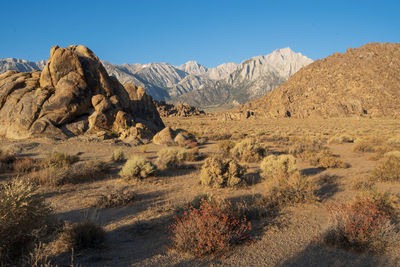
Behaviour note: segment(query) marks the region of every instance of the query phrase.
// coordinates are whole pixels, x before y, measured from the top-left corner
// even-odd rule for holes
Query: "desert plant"
[[[120,175],[124,177],[128,181],[132,179],[140,179],[148,177],[153,174],[154,174],[155,170],[155,168],[153,164],[148,160],[143,157],[138,155],[134,155],[129,159],[127,161],[120,172]]]
[[[77,251],[88,248],[95,248],[100,246],[104,242],[105,238],[105,232],[102,227],[90,221],[85,221],[78,223],[70,224],[66,224],[62,233],[57,241],[59,243],[58,246],[63,246],[69,249],[73,249]]]
[[[0,149],[0,163],[6,164],[10,164],[14,162],[16,159],[15,155],[12,151],[4,149]]]
[[[392,151],[390,151],[385,153],[384,156],[386,158],[393,157],[400,158],[400,151],[396,150]]]
[[[384,144],[384,139],[379,137],[372,137],[374,136],[370,137],[359,138],[355,140],[353,150],[355,152],[362,152],[360,153],[367,152],[378,152],[378,150],[382,150],[382,148],[381,148]]]
[[[230,150],[233,157],[237,158],[239,160],[249,162],[257,162],[261,160],[266,154],[267,153],[266,148],[264,145],[258,143],[255,139],[247,138],[238,143]]]
[[[35,165],[35,161],[31,158],[29,157],[25,157],[23,158],[19,158],[15,160],[12,164],[14,170],[19,173],[25,173],[29,172],[34,169]]]
[[[321,140],[313,139],[308,139],[302,138],[304,139],[295,139],[291,142],[293,142],[289,149],[289,153],[296,157],[304,159],[306,159],[318,152],[324,148],[324,146]]]
[[[157,154],[157,159],[156,163],[158,168],[163,169],[176,169],[180,168],[184,166],[184,162],[189,156],[189,151],[181,148],[167,147],[168,148],[161,149]]]
[[[298,171],[297,168],[296,163],[296,159],[291,155],[281,155],[277,156],[273,155],[270,155],[263,159],[260,164],[261,176],[265,178],[274,177],[278,177],[276,176],[282,175],[286,176]]]
[[[112,160],[115,162],[121,162],[125,160],[125,156],[123,150],[119,148],[119,149],[114,150],[112,156]]]
[[[213,187],[230,187],[235,186],[240,184],[244,181],[243,177],[246,171],[246,168],[240,165],[236,160],[230,159],[225,159],[217,156],[213,156],[206,159],[202,167],[200,174],[200,180],[202,185]]]
[[[185,215],[175,218],[175,222],[170,225],[172,248],[180,252],[190,253],[197,257],[201,257],[207,255],[211,255],[215,256],[228,250],[233,246],[242,243],[249,242],[250,238],[249,233],[251,229],[251,224],[247,221],[245,217],[241,217],[236,214],[229,202],[222,207],[212,202],[202,200],[199,208],[191,208],[183,214]]]
[[[310,157],[309,162],[310,160],[310,164],[319,168],[347,168],[350,166],[349,165],[341,160],[340,160],[339,156],[333,154],[328,150],[323,150],[323,151]]]
[[[60,152],[51,152],[41,163],[41,167],[45,168],[48,167],[67,167],[71,165],[79,160],[79,156],[75,155],[71,155]]]
[[[331,215],[331,221],[332,225],[325,235],[324,239],[326,243],[347,249],[351,249],[359,251],[366,251],[378,253],[384,252],[385,249],[399,242],[400,238],[399,231],[392,222],[389,214],[380,208],[377,202],[369,198],[360,198],[350,203],[330,207],[329,211]]]
[[[316,189],[315,185],[310,178],[302,175],[298,172],[294,172],[290,174],[285,174],[283,171],[281,175],[272,176],[270,179],[263,180],[266,187],[266,192],[264,198],[270,207],[282,207],[288,205],[293,205],[298,203],[302,203],[316,200],[317,198],[315,194]]]
[[[59,186],[66,184],[70,184],[86,182],[90,180],[96,179],[103,176],[108,169],[108,165],[101,161],[87,161],[75,164],[71,166],[64,166],[62,167],[52,166],[32,172],[27,179],[32,182],[38,185]]]
[[[231,150],[235,145],[235,144],[236,143],[231,140],[222,140],[217,143],[218,149],[221,153],[225,156],[229,155]]]
[[[398,158],[394,156],[389,156],[389,157],[385,159],[386,160],[376,167],[372,173],[371,178],[372,180],[381,181],[400,181],[400,158]]]
[[[98,200],[95,206],[100,208],[104,208],[119,207],[127,205],[131,203],[135,200],[136,196],[133,191],[117,190],[117,191],[109,193],[109,194],[102,195]]]
[[[36,192],[35,186],[28,182],[18,179],[0,186],[0,262],[7,262],[16,260],[29,251],[34,240],[35,236],[34,231],[44,226],[46,222],[50,217],[52,213],[51,208],[46,204],[42,195]]]

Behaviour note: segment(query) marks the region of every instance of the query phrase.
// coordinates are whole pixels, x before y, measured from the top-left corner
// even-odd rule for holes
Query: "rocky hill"
[[[179,104],[175,105],[167,103],[164,101],[160,101],[154,100],[154,103],[161,117],[189,117],[194,116],[205,115],[204,111],[196,107],[191,106],[187,104]]]
[[[246,104],[239,108],[239,112],[246,113],[250,110],[256,114],[269,117],[294,117],[298,118],[311,117],[334,117],[357,116],[380,117],[400,117],[400,43],[371,43],[355,49],[350,48],[344,53],[336,53],[321,60],[318,60],[297,72],[286,83],[265,96]]]
[[[150,138],[158,131],[162,129],[164,125],[151,99],[142,88],[129,85],[124,86],[115,78],[108,75],[105,69],[95,54],[85,46],[70,46],[64,49],[54,45],[50,52],[50,56],[42,72],[38,71],[26,72],[9,71],[0,75],[0,136],[14,139],[27,138],[33,136],[47,136],[61,138],[71,137],[83,134],[93,134],[105,136],[117,135],[123,138]]]
[[[237,105],[245,103],[253,99],[261,96],[271,91],[288,80],[288,78],[303,67],[311,63],[312,60],[298,53],[293,52],[290,48],[279,49],[268,55],[255,57],[245,61],[238,65],[233,72],[224,78],[205,84],[197,90],[193,90],[189,92],[173,98],[172,102],[179,102],[199,106],[205,106],[226,104]]]
[[[27,72],[37,70],[42,70],[47,62],[44,60],[36,62],[29,61],[12,58],[3,58],[5,59],[0,59],[0,73],[3,73],[9,70],[16,70],[20,72]]]

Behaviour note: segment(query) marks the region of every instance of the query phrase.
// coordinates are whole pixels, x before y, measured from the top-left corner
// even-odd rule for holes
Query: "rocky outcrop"
[[[196,107],[191,106],[187,104],[176,104],[178,105],[169,104],[164,101],[158,101],[154,100],[154,103],[161,117],[187,117],[203,115],[206,113],[204,111]]]
[[[261,98],[246,104],[236,110],[243,114],[249,110],[254,111],[256,116],[277,117],[294,117],[298,118],[313,117],[346,117],[350,116],[365,117],[383,117],[400,118],[400,43],[371,43],[355,49],[349,48],[346,53],[336,53],[326,58],[317,61],[303,68],[295,74],[283,85]]]
[[[16,139],[34,136],[47,136],[63,138],[89,133],[103,133],[109,135],[126,137],[134,135],[138,138],[143,138],[142,134],[153,135],[164,127],[150,98],[143,92],[131,92],[121,85],[116,78],[110,77],[96,55],[89,48],[82,46],[70,46],[64,49],[54,45],[50,52],[50,56],[42,72],[37,71],[24,73],[9,71],[0,75],[0,136]]]

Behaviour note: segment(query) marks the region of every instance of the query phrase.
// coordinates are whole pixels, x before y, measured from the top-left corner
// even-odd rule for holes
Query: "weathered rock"
[[[0,135],[9,138],[19,139],[34,136],[46,136],[64,138],[89,133],[104,132],[103,136],[127,135],[127,131],[134,133],[136,138],[143,138],[142,133],[149,138],[164,127],[150,96],[147,95],[143,89],[127,91],[114,77],[110,77],[97,57],[91,50],[83,46],[70,46],[64,49],[54,45],[50,52],[50,56],[45,67],[42,72],[37,71],[24,73],[10,71],[0,75]],[[137,126],[141,129],[131,130]]]
[[[169,127],[165,127],[165,128],[156,134],[153,138],[153,142],[154,144],[163,145],[169,145],[174,144],[174,137],[175,135],[173,130]]]
[[[205,113],[204,111],[199,109],[199,108],[191,106],[187,104],[177,104],[176,106],[172,104],[169,104],[163,101],[158,101],[154,100],[154,103],[161,117],[186,117],[204,115]]]

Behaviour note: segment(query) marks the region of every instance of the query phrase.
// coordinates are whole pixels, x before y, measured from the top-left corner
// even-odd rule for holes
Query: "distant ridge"
[[[369,43],[359,48],[353,49],[349,48],[344,54],[337,53],[315,62],[303,68],[295,74],[284,84],[270,93],[237,109],[240,112],[254,111],[254,114],[269,117],[294,117],[298,118],[313,117],[339,117],[356,116],[379,117],[400,117],[400,43]]]

